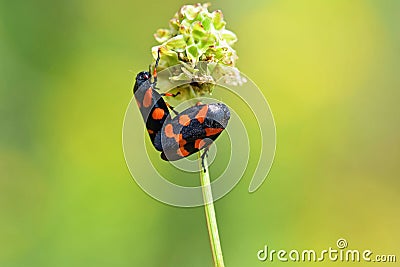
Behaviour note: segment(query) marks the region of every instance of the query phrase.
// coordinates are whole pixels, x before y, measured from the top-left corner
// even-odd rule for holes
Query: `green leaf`
[[[192,27],[191,22],[185,19],[183,20],[182,20],[180,25],[179,32],[180,34],[185,35],[190,35],[192,30],[191,27]]]
[[[193,21],[197,16],[201,9],[201,5],[186,5],[182,7],[181,10],[182,15],[188,19],[189,20]]]
[[[158,29],[156,33],[154,35],[155,39],[160,43],[162,43],[169,39],[171,36],[170,31],[166,29]]]
[[[200,44],[198,44],[199,49],[203,52],[201,53],[203,53],[208,50],[210,46],[212,46],[216,44],[217,37],[213,34],[210,33],[208,34],[202,38]]]
[[[197,46],[194,45],[186,47],[186,53],[188,57],[192,63],[193,64],[197,63],[199,56],[199,52]]]
[[[210,31],[212,22],[212,19],[210,17],[206,16],[205,16],[203,20],[201,22],[203,26],[205,31]]]
[[[179,30],[180,25],[179,20],[179,19],[175,17],[173,18],[169,21],[169,25],[171,30],[171,33],[177,33]]]
[[[196,44],[195,43],[195,41],[192,35],[191,35],[187,38],[186,42],[188,47],[189,46]]]
[[[203,38],[206,34],[206,31],[205,31],[203,26],[201,22],[199,21],[195,21],[192,25],[192,33],[193,37],[195,40],[199,40]]]
[[[224,29],[222,31],[221,29],[221,34],[223,39],[230,45],[231,45],[237,41],[237,36],[231,31]]]
[[[185,51],[186,43],[186,42],[183,35],[178,35],[170,39],[164,44],[169,50],[173,50],[177,52],[181,52]]]
[[[214,28],[217,30],[221,30],[226,24],[226,23],[223,19],[223,15],[221,10],[217,10],[212,13]]]

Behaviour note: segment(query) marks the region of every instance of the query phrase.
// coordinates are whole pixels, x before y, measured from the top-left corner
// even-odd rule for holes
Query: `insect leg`
[[[161,93],[161,96],[166,96],[175,97],[181,93],[179,92],[178,92],[174,94],[170,93]],[[166,102],[167,107],[171,109],[174,113],[176,115],[180,114],[170,105],[170,104]]]
[[[175,97],[181,93],[179,92],[178,92],[174,94],[170,93],[161,93],[161,96]]]
[[[206,172],[206,170],[204,162],[204,158],[207,157],[208,157],[208,153],[209,151],[210,145],[206,147],[201,155],[201,160],[202,160],[201,164],[204,172]]]
[[[173,111],[175,115],[179,115],[179,111],[178,113],[174,108],[175,107],[173,107],[168,103],[166,102],[167,107]]]

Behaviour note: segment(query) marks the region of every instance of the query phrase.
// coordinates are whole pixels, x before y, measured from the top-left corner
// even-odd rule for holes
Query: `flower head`
[[[215,82],[210,76],[210,69],[216,70],[216,62],[219,66],[220,72],[222,67],[222,74],[231,77],[235,77],[233,83],[240,83],[244,81],[238,74],[239,72],[235,67],[236,60],[238,59],[236,52],[231,46],[237,41],[236,35],[225,28],[226,24],[221,11],[217,10],[210,13],[208,10],[209,4],[198,4],[191,5],[184,5],[180,9],[169,22],[169,29],[159,29],[154,35],[155,39],[161,44],[152,48],[152,53],[155,60],[159,49],[160,49],[161,57],[158,68],[163,69],[180,64],[184,66],[181,73],[171,78],[173,80],[188,80],[191,82],[190,89],[197,95],[201,95],[212,92]],[[196,66],[199,62],[205,62],[214,64],[212,68],[207,68],[205,72],[200,71]],[[224,70],[224,67],[231,67]]]

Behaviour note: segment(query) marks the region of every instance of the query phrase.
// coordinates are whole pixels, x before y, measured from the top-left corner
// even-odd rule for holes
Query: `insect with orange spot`
[[[203,104],[199,103],[195,106],[190,107],[179,113],[175,111],[172,107],[165,102],[162,96],[177,96],[179,92],[177,94],[165,93],[161,94],[157,92],[156,88],[157,80],[157,68],[160,57],[160,51],[158,51],[158,55],[152,76],[149,71],[140,72],[136,77],[136,81],[133,90],[135,98],[145,123],[148,134],[154,147],[161,152],[161,159],[168,161],[174,161],[191,155],[203,149],[204,151],[200,158],[204,159],[210,146],[217,138],[226,127],[230,118],[230,112],[227,106],[221,103]],[[175,116],[171,118],[170,109],[174,112]],[[153,76],[153,81],[150,80]],[[203,169],[204,164],[202,160]]]

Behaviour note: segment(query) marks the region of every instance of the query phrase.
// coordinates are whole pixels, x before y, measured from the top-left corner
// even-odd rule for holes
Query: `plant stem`
[[[206,217],[206,222],[208,230],[213,259],[215,267],[224,267],[223,256],[219,236],[213,199],[212,192],[210,184],[210,180],[208,166],[207,157],[204,157],[204,170],[201,164],[201,158],[200,161],[200,177],[202,188],[204,204]]]

